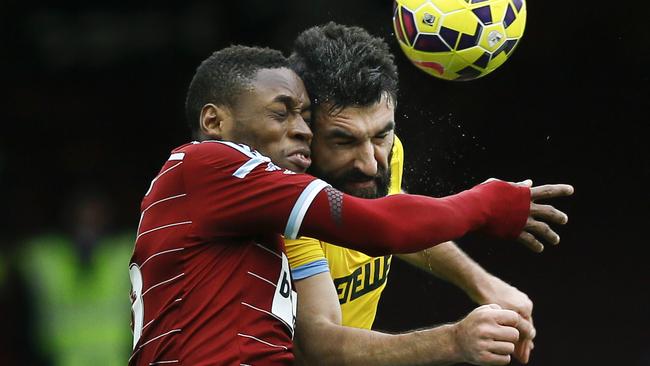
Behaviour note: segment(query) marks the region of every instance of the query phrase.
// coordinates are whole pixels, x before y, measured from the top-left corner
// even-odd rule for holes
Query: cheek
[[[271,141],[266,141],[262,143],[265,147],[266,152],[267,151],[266,155],[274,161],[280,162],[280,160],[286,158],[286,154],[288,150],[282,143],[278,141],[274,141],[270,140]]]
[[[321,165],[325,162],[322,160],[327,160],[327,156],[332,156],[333,154],[330,148],[320,140],[319,140],[317,136],[312,140],[310,147],[311,152],[311,156],[313,164],[317,164]]]
[[[322,150],[320,154],[312,155],[312,166],[316,168],[320,172],[325,175],[331,177],[336,177],[344,173],[352,165],[352,161],[346,157],[344,152],[333,152],[329,154],[325,153],[324,155]]]
[[[392,149],[392,145],[386,144],[386,145],[378,147],[378,156],[376,156],[378,163],[386,168],[390,165],[390,160]]]
[[[265,123],[257,126],[254,131],[256,139],[259,143],[271,148],[276,149],[280,146],[287,143],[286,140],[286,132],[279,126],[274,126],[278,123],[275,121],[265,121]]]
[[[275,134],[267,129],[258,127],[257,128],[247,129],[241,129],[237,135],[239,137],[236,142],[240,142],[250,146],[264,155],[272,159],[274,159],[282,156],[282,150],[283,142],[282,137]]]

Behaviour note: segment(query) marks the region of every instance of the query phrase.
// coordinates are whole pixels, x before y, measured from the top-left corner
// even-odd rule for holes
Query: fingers
[[[490,304],[490,316],[499,326],[493,328],[491,332],[487,335],[494,340],[514,343],[520,339],[520,333],[519,326],[521,325],[524,331],[529,332],[531,327],[527,321],[523,320],[517,312],[511,310],[503,309],[498,305],[494,304]]]
[[[534,252],[541,253],[544,249],[544,245],[540,242],[531,234],[526,231],[522,231],[516,241],[524,245]]]
[[[491,342],[488,350],[493,353],[499,355],[511,355],[515,350],[515,344],[510,342],[494,341],[492,342]]]
[[[513,304],[511,310],[517,311],[521,315],[523,319],[532,323],[532,319],[533,303],[528,297],[528,296],[520,292],[524,297],[520,303]]]
[[[457,341],[465,360],[470,363],[480,365],[508,365],[511,361],[511,355],[516,351],[520,338],[519,326],[528,333],[533,326],[515,311],[503,309],[498,304],[488,304],[479,307],[470,313],[467,317],[457,324]],[[522,359],[525,355],[526,349],[522,349]]]
[[[529,179],[526,179],[526,180],[519,182],[508,182],[508,183],[519,186],[532,187],[533,183],[533,181]],[[495,178],[490,178],[481,183],[481,184],[485,184],[494,181],[502,181],[502,180]]]
[[[522,364],[527,364],[529,361],[531,352],[534,347],[533,341],[529,339],[526,339],[515,344],[515,349],[512,355]]]
[[[513,346],[510,353],[514,350],[514,343],[518,342],[520,338],[520,333],[518,329],[514,327],[510,326],[502,326],[495,328],[492,334],[490,334],[491,338],[495,341],[503,342],[512,344]]]
[[[514,343],[515,348],[513,354],[514,358],[518,360],[521,364],[527,364],[529,360],[531,351],[534,347],[533,339],[535,338],[536,334],[536,330],[533,324],[532,318],[527,318],[523,317],[517,327],[520,333],[520,337],[518,341]]]
[[[527,179],[521,182],[515,183],[518,185],[529,187],[532,187],[533,183],[533,181],[529,179]]]
[[[562,225],[566,224],[568,221],[568,217],[566,214],[550,205],[544,205],[533,203],[531,203],[530,210],[530,215],[534,218],[538,219],[555,224]]]
[[[553,245],[557,245],[559,243],[560,239],[559,235],[552,230],[549,225],[544,222],[538,221],[533,219],[529,217],[525,226],[523,230],[532,234],[538,239],[535,240],[541,240],[549,243]]]
[[[509,355],[504,355],[492,353],[489,353],[478,364],[483,365],[508,365],[511,361],[511,356]]]
[[[532,322],[527,320],[523,318],[521,318],[519,322],[516,326],[519,332],[519,339],[521,340],[525,339],[529,339],[531,340],[535,338],[536,334],[536,330],[533,325]]]
[[[511,310],[501,309],[494,312],[494,316],[497,324],[514,327],[520,322],[521,316],[516,312]]]
[[[546,242],[556,246],[560,241],[560,236],[550,228],[549,224],[565,225],[569,219],[566,214],[550,205],[544,205],[535,203],[531,203],[530,208],[530,214],[523,231],[517,240],[536,252],[540,252],[544,249],[542,242]],[[573,187],[566,185],[547,185],[531,188],[531,200],[557,197],[563,195],[569,195],[573,193]]]
[[[500,181],[499,179],[495,178],[489,178],[482,183],[483,184],[488,183],[494,181]]]
[[[548,185],[544,185],[531,188],[531,200],[541,200],[558,197],[568,196],[573,195],[574,189],[571,185],[563,184],[550,184]]]

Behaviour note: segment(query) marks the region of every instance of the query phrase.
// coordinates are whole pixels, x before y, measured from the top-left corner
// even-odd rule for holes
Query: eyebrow
[[[272,103],[282,103],[286,105],[286,106],[290,108],[294,108],[299,104],[298,100],[294,97],[289,95],[283,94],[276,96],[272,101]],[[309,101],[309,100],[306,100],[301,109],[302,110],[310,109],[311,105]]]
[[[338,127],[334,127],[328,134],[330,138],[345,138],[352,139],[356,137],[346,130]],[[390,121],[375,135],[378,135],[394,130],[395,126],[395,121]]]
[[[395,122],[391,120],[392,121],[388,121],[384,128],[381,130],[380,130],[378,134],[386,133],[395,129]]]
[[[292,97],[288,95],[277,95],[272,101],[272,103],[282,103],[288,106],[292,107],[296,105],[297,104],[295,98]]]
[[[343,129],[336,127],[329,131],[328,135],[332,138],[336,138],[353,139],[354,135]]]

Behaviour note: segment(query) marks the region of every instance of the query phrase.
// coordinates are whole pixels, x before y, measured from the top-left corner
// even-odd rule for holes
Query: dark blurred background
[[[645,260],[650,200],[644,185],[648,178],[647,107],[650,100],[648,6],[637,2],[616,2],[606,6],[585,2],[528,2],[526,34],[509,61],[490,75],[467,83],[444,82],[420,72],[405,59],[392,35],[390,1],[355,0],[269,1],[198,1],[173,4],[154,2],[64,1],[57,5],[7,0],[0,2],[0,67],[3,95],[0,141],[0,189],[2,196],[0,243],[0,308],[3,330],[0,339],[0,363],[9,365],[86,364],[83,358],[66,351],[84,342],[106,356],[100,364],[125,364],[131,336],[128,325],[128,256],[139,217],[139,201],[171,149],[190,140],[183,116],[184,94],[197,65],[214,50],[236,43],[274,47],[288,53],[294,36],[305,28],[332,20],[349,25],[358,25],[390,42],[401,74],[397,129],[406,149],[406,187],[410,192],[438,196],[454,193],[492,177],[514,180],[533,179],[536,184],[568,182],[577,188],[574,197],[554,202],[571,217],[568,226],[559,229],[563,243],[537,255],[515,244],[466,238],[460,244],[485,268],[529,294],[535,305],[534,316],[538,334],[530,365],[650,365],[650,269]],[[399,331],[456,320],[474,307],[459,290],[395,260],[375,326],[382,330]]]

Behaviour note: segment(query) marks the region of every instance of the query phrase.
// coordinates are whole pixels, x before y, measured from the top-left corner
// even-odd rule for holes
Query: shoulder
[[[227,168],[240,166],[245,163],[254,159],[257,163],[270,162],[270,159],[264,156],[258,152],[245,145],[227,141],[208,140],[200,142],[195,141],[181,146],[172,151],[169,160],[177,160],[185,162],[191,167],[200,169],[208,167],[222,167]]]
[[[287,249],[287,251],[291,250],[297,253],[301,253],[306,251],[310,248],[319,248],[319,250],[321,246],[321,242],[317,239],[308,237],[300,237],[296,239],[285,239],[285,246]]]
[[[239,144],[228,141],[207,140],[200,142],[194,141],[180,146],[172,151],[172,155],[183,155],[195,158],[222,156],[229,156],[245,158],[249,158],[261,155],[244,144]]]

